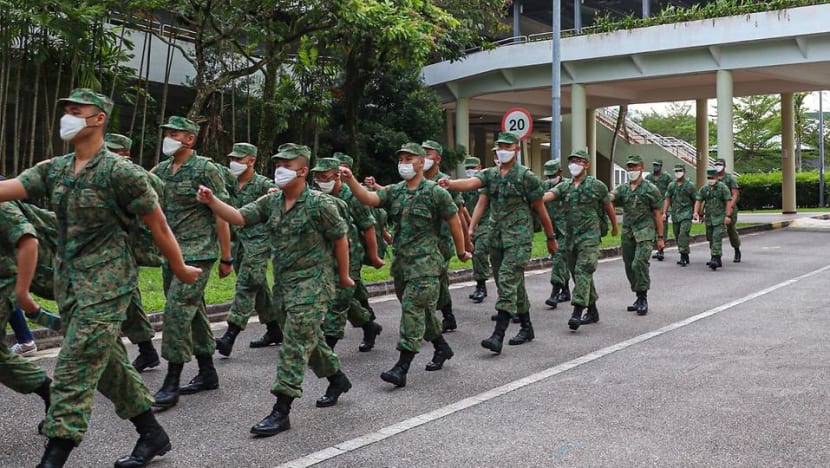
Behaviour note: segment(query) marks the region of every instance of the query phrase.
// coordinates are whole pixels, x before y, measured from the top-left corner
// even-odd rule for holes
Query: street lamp
[[[561,73],[560,69],[561,55],[560,41],[561,31],[561,0],[552,0],[552,7],[552,107],[550,160],[561,160]]]
[[[823,91],[819,91],[819,168],[819,207],[825,207],[825,165],[824,124],[823,101]]]

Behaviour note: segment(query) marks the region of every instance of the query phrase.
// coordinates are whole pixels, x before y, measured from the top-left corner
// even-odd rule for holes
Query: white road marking
[[[312,453],[276,466],[278,468],[305,468],[332,459],[394,436],[488,401],[554,376],[656,337],[660,336],[722,312],[803,280],[829,270],[830,264],[821,268],[763,289],[661,328],[595,351],[558,365],[473,396],[458,401],[432,411],[392,424],[381,429]]]

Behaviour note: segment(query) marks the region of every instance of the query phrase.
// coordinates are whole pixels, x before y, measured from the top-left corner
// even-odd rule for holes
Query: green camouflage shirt
[[[732,199],[731,193],[728,187],[720,181],[711,186],[707,185],[703,186],[698,193],[696,199],[703,202],[704,219],[705,224],[710,226],[723,224],[726,214],[726,203]]]
[[[471,216],[472,216],[481,194],[481,190],[476,190],[474,191],[462,192],[462,196],[464,199],[464,204]],[[481,217],[478,225],[475,231],[478,234],[488,233],[490,228],[490,205],[488,203]]]
[[[725,173],[725,174],[719,181],[725,184],[730,191],[730,195],[732,190],[739,190],[739,185],[737,179],[734,175],[729,173]],[[737,212],[738,207],[739,195],[736,199],[735,205],[733,207],[733,211]]]
[[[424,179],[415,190],[409,190],[405,181],[390,185],[376,192],[380,200],[379,206],[387,210],[389,220],[395,228],[393,243],[394,252],[391,272],[394,276],[403,280],[431,276],[439,276],[446,260],[439,248],[443,241],[440,237],[440,226],[457,213],[457,207],[449,192],[439,186],[435,182]]]
[[[18,177],[30,198],[48,198],[48,208],[55,213],[60,231],[56,259],[55,291],[58,304],[66,304],[69,299],[75,298],[82,309],[133,292],[137,286],[137,266],[127,244],[127,235],[124,229],[132,216],[148,214],[158,206],[158,198],[144,170],[122,157],[108,151],[103,146],[76,175],[74,171],[75,157],[73,153],[42,162],[24,172]],[[102,320],[124,320],[124,312],[110,312],[117,315],[95,316]]]
[[[283,192],[275,192],[263,196],[239,209],[246,226],[266,224],[274,256],[274,278],[282,305],[287,308],[299,305],[328,302],[334,298],[336,265],[333,249],[333,241],[345,237],[348,232],[348,225],[339,214],[335,199],[320,192],[305,188],[290,210],[286,212]]]
[[[16,246],[23,236],[30,235],[37,238],[37,233],[35,227],[29,223],[27,219],[14,202],[0,202],[0,289],[3,289],[15,283],[17,270],[16,251]]]
[[[688,179],[678,186],[676,181],[669,184],[664,198],[670,200],[671,204],[670,209],[671,218],[673,222],[680,222],[692,219],[695,201],[697,192],[695,186]]]
[[[668,187],[671,182],[672,184],[672,177],[664,172],[661,172],[659,177],[655,178],[653,173],[650,173],[645,176],[645,179],[655,185],[660,190],[661,198],[665,196]]]
[[[272,180],[259,174],[255,173],[251,179],[241,188],[237,187],[234,202],[235,208],[240,208],[256,200],[269,192],[267,191],[277,185]],[[236,235],[245,245],[246,252],[262,251],[262,248],[253,248],[255,247],[268,246],[270,249],[269,234],[266,225],[258,224],[260,225],[246,227],[236,230]]]
[[[548,214],[554,225],[555,231],[558,238],[563,238],[566,234],[566,206],[562,199],[558,198],[550,202],[545,203]],[[542,187],[544,191],[549,191],[555,187],[551,180],[546,178],[546,179],[542,181]],[[560,184],[566,179],[562,178],[556,185]]]
[[[169,224],[179,244],[185,261],[215,260],[218,256],[218,241],[215,216],[209,208],[195,200],[199,186],[203,185],[211,189],[216,197],[224,202],[229,202],[229,195],[226,189],[225,180],[213,162],[206,158],[197,155],[195,152],[182,164],[174,176],[172,169],[173,158],[161,162],[153,172],[164,182],[163,208]]]
[[[365,240],[363,234],[367,230],[375,226],[377,222],[369,207],[360,203],[346,184],[341,184],[341,188],[338,193],[333,195],[346,204],[348,216],[355,228],[354,233],[349,235],[350,249],[350,264],[353,272],[356,268],[359,275],[360,266],[363,262],[366,252]]]
[[[489,197],[491,243],[500,240],[502,248],[519,245],[525,246],[532,245],[533,235],[533,213],[530,204],[543,196],[544,192],[539,178],[531,171],[525,167],[515,163],[504,177],[499,167],[491,167],[478,172],[475,177],[482,181],[482,193]]]
[[[601,240],[600,221],[600,213],[604,211],[603,205],[611,201],[607,186],[599,180],[591,176],[586,176],[578,186],[574,184],[573,179],[566,179],[549,191],[555,194],[557,199],[562,200],[566,213],[566,244],[573,245],[575,241],[592,240],[599,244]]]
[[[636,188],[632,189],[630,184],[626,183],[618,186],[612,191],[611,198],[616,206],[621,206],[623,210],[623,223],[621,231],[623,237],[633,237],[638,242],[655,239],[657,234],[654,210],[662,208],[663,197],[656,185],[647,180],[643,180]]]
[[[440,236],[442,240],[441,248],[445,259],[448,260],[453,257],[454,245],[449,225],[446,221],[441,223]],[[464,199],[461,193],[449,191],[450,194],[457,207],[464,206]],[[449,175],[444,173],[439,170],[430,180],[437,183],[439,180],[444,178],[451,179]]]

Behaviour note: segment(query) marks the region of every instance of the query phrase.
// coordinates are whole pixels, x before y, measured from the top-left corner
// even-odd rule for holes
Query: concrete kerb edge
[[[63,336],[56,332],[46,329],[37,329],[32,332],[40,350],[59,346]],[[394,284],[392,280],[386,280],[366,284],[371,298],[375,297],[394,294]],[[207,305],[208,318],[212,323],[225,321],[231,304],[231,302],[226,303]],[[785,228],[790,225],[792,221],[780,221],[741,228],[738,232],[745,234]],[[459,270],[449,272],[449,279],[451,284],[473,281],[471,267]],[[549,257],[531,259],[525,271],[533,271],[548,268],[552,265]],[[601,248],[600,259],[621,256],[620,247]],[[156,331],[162,330],[163,312],[147,314]],[[700,242],[705,240],[705,233],[692,236],[691,242]],[[14,335],[10,334],[5,337],[6,343],[10,345],[14,343]],[[830,220],[830,214],[814,216],[813,219]],[[665,247],[671,247],[676,245],[675,239],[668,239]]]

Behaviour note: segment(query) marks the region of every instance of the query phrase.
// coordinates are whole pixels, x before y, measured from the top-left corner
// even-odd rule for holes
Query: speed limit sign
[[[501,126],[502,132],[508,132],[514,134],[518,139],[523,141],[531,136],[533,129],[533,120],[530,113],[527,109],[520,107],[514,107],[507,110],[502,119]]]

